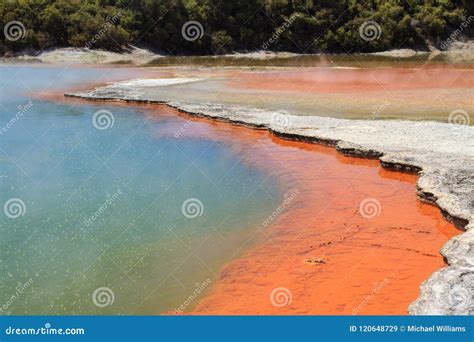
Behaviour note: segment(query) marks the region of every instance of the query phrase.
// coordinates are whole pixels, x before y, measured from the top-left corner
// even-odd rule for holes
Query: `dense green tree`
[[[218,54],[236,51],[250,51],[262,49],[303,53],[318,52],[369,52],[402,47],[426,48],[430,45],[439,45],[455,32],[457,39],[472,35],[474,31],[474,0],[363,0],[236,0],[230,1],[210,0],[0,0],[0,27],[4,29],[16,20],[25,27],[20,39],[10,39],[3,33],[0,42],[0,54],[73,46],[120,51],[127,48],[128,44],[147,47],[163,53],[174,54]],[[199,22],[197,39],[187,39],[183,34],[183,26],[191,21]],[[380,30],[375,35],[375,39],[366,39],[360,33],[367,23],[375,23],[370,28]]]

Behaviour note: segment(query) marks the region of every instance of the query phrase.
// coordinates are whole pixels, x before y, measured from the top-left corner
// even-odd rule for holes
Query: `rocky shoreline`
[[[57,64],[101,64],[146,65],[172,56],[159,54],[149,50],[130,45],[124,52],[116,52],[99,49],[79,48],[70,47],[64,48],[54,48],[47,50],[27,50],[15,53],[5,53],[2,57],[0,54],[0,62],[23,62]],[[429,56],[430,59],[441,56],[449,63],[471,63],[474,58],[474,40],[469,40],[465,42],[457,41],[449,46],[446,50],[439,50],[431,46],[429,50],[398,49],[369,53],[354,54],[354,56],[375,56],[401,60],[412,58],[416,56]],[[280,51],[276,52],[265,50],[245,52],[235,52],[230,54],[202,56],[200,57],[206,57],[232,59],[248,59],[259,60],[281,58],[292,58],[305,56],[326,56],[316,54],[300,54]],[[334,56],[338,54],[328,54],[327,56]]]
[[[0,60],[5,62],[30,63],[63,64],[106,64],[115,65],[119,64],[134,65],[144,65],[157,58],[163,57],[148,50],[130,46],[128,51],[120,53],[116,52],[97,49],[79,48],[58,48],[42,51],[27,51],[16,54],[6,54]]]
[[[352,120],[313,116],[298,116],[283,112],[270,111],[262,109],[231,105],[185,103],[160,101],[159,90],[145,98],[139,87],[117,84],[84,92],[68,93],[64,96],[96,100],[121,100],[129,102],[154,103],[163,103],[189,115],[210,118],[235,124],[268,130],[281,138],[311,142],[334,146],[340,152],[346,155],[375,159],[379,159],[383,167],[397,171],[414,172],[420,175],[417,186],[417,192],[421,200],[437,205],[446,217],[466,231],[449,240],[441,250],[448,266],[436,272],[420,286],[420,296],[408,308],[409,314],[420,315],[463,315],[474,314],[474,219],[474,127],[425,121],[425,122],[366,120]]]

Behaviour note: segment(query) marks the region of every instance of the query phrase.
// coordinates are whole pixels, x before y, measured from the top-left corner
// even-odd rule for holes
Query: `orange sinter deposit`
[[[297,70],[275,71],[256,73],[242,73],[236,76],[231,80],[230,85],[236,87],[258,89],[295,91],[322,93],[364,92],[371,91],[393,91],[423,89],[473,88],[474,84],[474,70],[457,68],[424,66],[420,68],[378,68],[374,69],[338,68],[308,68],[301,71]]]
[[[441,67],[425,66],[414,69],[398,67],[394,68],[355,69],[347,68],[309,68],[236,73],[225,86],[236,95],[246,94],[246,105],[275,110],[284,110],[292,114],[326,116],[341,118],[368,119],[391,119],[448,121],[449,114],[458,107],[468,112],[474,111],[474,104],[472,97],[474,86],[474,69],[463,69],[459,66],[453,67]],[[229,103],[237,103],[231,99],[227,99],[219,93],[219,102],[223,98]]]
[[[438,208],[418,201],[415,190],[417,176],[384,170],[377,161],[343,156],[331,147],[279,139],[266,132],[179,114],[187,128],[180,133],[187,137],[213,139],[217,143],[226,144],[242,158],[242,162],[261,168],[277,180],[285,194],[281,199],[281,205],[269,214],[246,247],[239,247],[240,253],[221,270],[217,280],[206,297],[201,300],[194,309],[194,314],[406,314],[408,304],[418,297],[419,285],[435,271],[445,266],[439,251],[444,243],[459,232],[454,226],[443,218]],[[168,115],[176,115],[176,111],[160,105],[158,111],[151,110],[149,115],[159,120]]]

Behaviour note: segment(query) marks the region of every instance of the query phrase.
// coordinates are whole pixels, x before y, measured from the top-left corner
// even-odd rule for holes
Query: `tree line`
[[[427,49],[431,45],[442,48],[447,47],[446,40],[452,38],[460,39],[472,36],[474,23],[474,1],[470,0],[297,0],[1,0],[0,5],[0,26],[4,28],[0,46],[0,54],[13,54],[19,52],[33,52],[59,47],[84,47],[117,51],[125,51],[129,45],[142,46],[164,54],[177,55],[204,55],[257,50],[284,51],[300,53],[340,53],[371,52],[397,48]]]

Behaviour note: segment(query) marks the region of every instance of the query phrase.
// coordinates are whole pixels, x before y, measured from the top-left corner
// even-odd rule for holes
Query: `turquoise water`
[[[85,102],[61,103],[34,98],[37,92],[66,89],[85,82],[98,82],[117,77],[133,77],[134,70],[43,67],[19,65],[0,65],[0,203],[3,208],[0,217],[0,314],[158,314],[182,307],[184,311],[190,310],[204,293],[212,287],[218,271],[223,264],[242,252],[242,246],[278,204],[279,193],[275,181],[262,172],[247,165],[227,146],[211,139],[175,137],[172,131],[186,123],[186,118],[170,115],[161,116],[159,107],[149,116],[143,107],[123,106],[106,103],[98,105]],[[94,116],[100,109],[104,120],[94,120]]]

